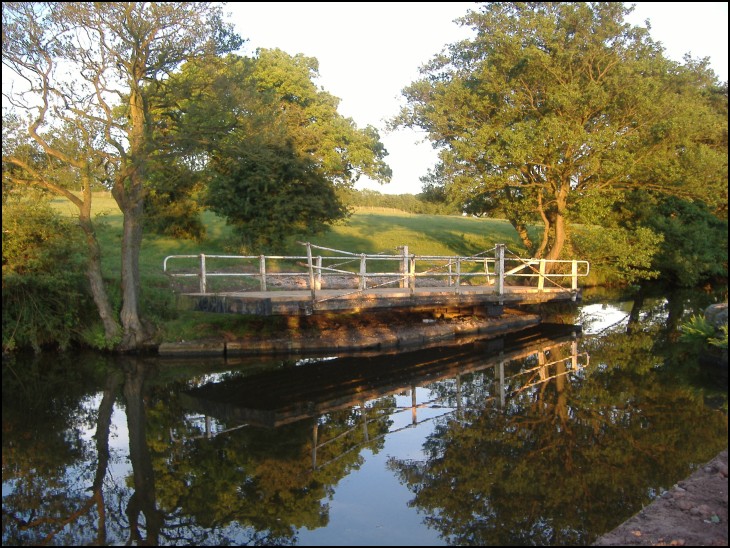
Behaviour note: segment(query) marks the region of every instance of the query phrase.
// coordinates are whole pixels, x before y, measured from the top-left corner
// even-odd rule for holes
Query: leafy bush
[[[71,344],[82,318],[89,317],[88,311],[93,304],[86,288],[86,247],[78,228],[51,209],[48,201],[35,193],[23,200],[11,197],[4,201],[2,209],[2,253],[3,257],[2,276],[2,335],[4,351],[19,347],[31,347],[38,351],[44,346],[54,345],[65,349]]]

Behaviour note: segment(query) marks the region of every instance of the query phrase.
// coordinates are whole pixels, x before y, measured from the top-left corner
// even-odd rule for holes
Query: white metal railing
[[[323,282],[335,276],[343,276],[357,280],[357,291],[391,286],[415,290],[418,278],[427,279],[426,286],[440,279],[442,284],[452,288],[457,294],[464,286],[462,282],[466,280],[472,284],[495,286],[496,294],[503,295],[507,278],[538,278],[537,291],[544,291],[547,285],[567,289],[556,281],[570,278],[570,289],[575,293],[578,288],[578,278],[589,274],[589,262],[581,260],[524,259],[512,254],[507,257],[505,244],[498,244],[492,249],[473,256],[435,256],[410,254],[407,246],[398,247],[399,254],[358,254],[314,245],[306,241],[307,254],[300,256],[260,255],[173,255],[165,257],[162,270],[171,277],[197,277],[199,281],[199,293],[208,294],[208,279],[216,277],[234,277],[257,282],[249,285],[248,290],[271,291],[274,279],[295,278],[304,284],[303,289],[311,291],[313,300],[322,288]],[[187,261],[187,266],[171,271],[171,261]],[[327,253],[314,256],[313,250]],[[190,267],[190,259],[197,261]]]

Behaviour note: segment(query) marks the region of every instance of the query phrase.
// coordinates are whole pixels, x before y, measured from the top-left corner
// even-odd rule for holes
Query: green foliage
[[[250,58],[231,55],[202,63],[186,63],[162,91],[155,114],[157,120],[155,140],[178,153],[175,159],[159,153],[149,172],[153,192],[146,206],[150,226],[159,233],[201,238],[200,207],[206,205],[229,220],[235,226],[244,247],[282,245],[282,229],[273,225],[293,223],[293,233],[301,227],[321,227],[343,218],[344,209],[333,194],[336,189],[349,189],[362,174],[387,183],[392,172],[383,159],[387,154],[374,127],[358,129],[353,121],[336,112],[340,100],[314,85],[318,74],[318,60],[301,55],[291,56],[278,49],[258,51],[256,57]],[[236,212],[234,204],[256,202],[263,211]],[[256,180],[244,184],[240,179],[254,170]],[[293,194],[293,179],[299,180],[300,189]],[[247,165],[239,168],[233,166],[241,160]],[[278,216],[282,218],[279,224],[272,219]]]
[[[713,214],[705,203],[638,189],[629,191],[613,190],[582,193],[570,220],[583,225],[575,227],[572,239],[574,249],[579,256],[589,259],[609,274],[609,280],[631,283],[656,278],[670,285],[681,287],[693,287],[709,280],[727,278],[727,219],[722,219]]]
[[[291,148],[281,145],[256,143],[250,147],[241,149],[236,157],[227,157],[214,160],[215,172],[208,188],[207,202],[211,209],[228,220],[234,227],[241,241],[242,249],[248,252],[283,249],[291,238],[300,235],[321,233],[329,224],[346,217],[347,209],[339,202],[333,187],[316,166],[308,159],[299,157]]]
[[[715,337],[711,337],[708,341],[711,345],[719,348],[726,349],[728,348],[728,324],[724,324],[720,329],[720,336]]]
[[[3,350],[9,350],[19,347],[31,347],[38,351],[44,346],[56,346],[63,349],[68,348],[78,333],[78,328],[93,312],[93,305],[88,293],[85,273],[87,259],[84,241],[78,228],[51,209],[46,199],[37,193],[24,199],[10,198],[4,201],[2,211],[3,275],[2,310]]]
[[[177,238],[202,240],[205,234],[205,226],[200,215],[202,210],[194,192],[195,183],[186,184],[182,182],[185,178],[185,173],[175,176],[168,165],[167,169],[155,172],[151,181],[152,189],[145,202],[146,222],[146,227],[156,233]]]
[[[422,78],[402,90],[408,104],[391,124],[424,130],[439,152],[439,164],[425,183],[443,185],[448,196],[472,207],[483,207],[486,211],[503,210],[517,229],[535,217],[545,224],[545,249],[547,258],[557,258],[572,229],[566,222],[586,193],[631,187],[649,188],[661,193],[703,200],[713,208],[727,202],[727,92],[705,62],[688,60],[683,66],[664,58],[661,44],[651,41],[648,29],[630,26],[623,21],[632,8],[616,2],[588,3],[559,2],[541,3],[491,2],[467,13],[459,22],[475,29],[475,37],[452,44],[421,69]]]
[[[626,207],[637,223],[646,227],[663,236],[663,242],[653,261],[653,267],[661,272],[662,278],[674,285],[686,287],[696,286],[712,278],[727,278],[728,222],[713,215],[703,202],[693,202],[677,197],[657,197],[634,191],[627,202]]]
[[[680,337],[680,341],[691,343],[698,343],[709,344],[716,347],[728,349],[728,324],[724,324],[720,329],[720,333],[718,337],[717,329],[702,315],[692,315],[688,321],[684,322],[681,326],[682,333]]]
[[[653,261],[660,248],[663,237],[648,228],[640,227],[632,230],[621,227],[610,227],[589,226],[575,230],[571,242],[575,255],[591,262],[591,269],[599,270],[605,284],[630,284],[638,281],[652,279],[659,276],[659,271],[653,268]]]

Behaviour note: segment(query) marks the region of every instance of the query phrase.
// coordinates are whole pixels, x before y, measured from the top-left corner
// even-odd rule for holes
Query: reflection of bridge
[[[274,427],[320,416],[326,413],[356,406],[364,407],[365,402],[391,395],[411,391],[415,421],[415,388],[446,379],[458,379],[464,375],[494,367],[501,405],[509,393],[517,389],[523,390],[556,377],[549,368],[559,362],[566,366],[560,375],[576,372],[587,364],[587,354],[578,355],[577,342],[578,328],[574,326],[544,325],[539,327],[508,335],[502,338],[404,353],[325,359],[311,359],[299,366],[283,368],[249,377],[238,378],[210,384],[188,391],[183,400],[185,406],[230,425],[234,423],[255,426]],[[506,376],[504,369],[508,362],[523,359],[537,354],[537,366]],[[570,345],[570,356],[552,363],[545,355],[550,349]],[[585,364],[578,363],[581,356],[586,357]]]
[[[402,308],[467,307],[485,305],[523,304],[562,301],[574,301],[580,298],[577,278],[588,275],[589,267],[587,261],[567,261],[519,258],[499,243],[494,249],[470,257],[448,256],[420,256],[409,254],[407,245],[400,248],[400,255],[359,254],[325,248],[306,243],[307,256],[264,256],[178,255],[166,257],[163,264],[164,272],[184,285],[185,279],[197,280],[197,288],[187,287],[182,291],[197,310],[257,315],[298,315],[330,311],[358,311],[368,309]],[[314,250],[321,253],[315,257]]]

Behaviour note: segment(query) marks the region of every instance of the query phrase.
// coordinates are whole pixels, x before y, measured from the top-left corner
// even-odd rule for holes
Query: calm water
[[[399,354],[178,361],[86,355],[22,358],[3,364],[3,545],[159,544],[177,545],[585,545],[631,516],[663,491],[727,447],[727,376],[698,363],[696,349],[677,341],[677,324],[719,298],[699,292],[622,301],[586,294],[581,305],[552,310],[549,325],[510,337],[416,350]]]

